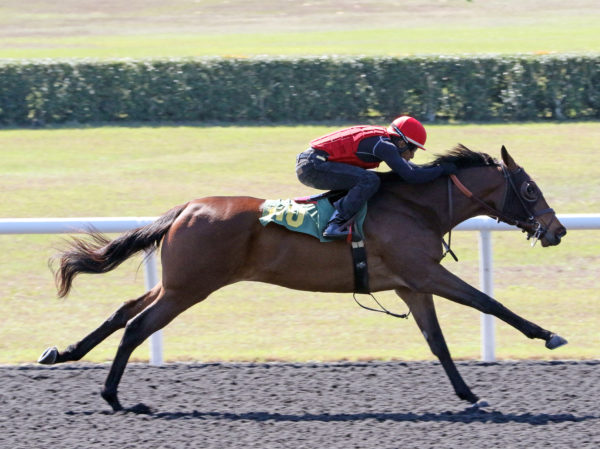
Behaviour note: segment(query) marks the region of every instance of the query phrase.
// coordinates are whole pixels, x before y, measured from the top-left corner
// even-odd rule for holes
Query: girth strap
[[[367,258],[364,240],[360,234],[356,232],[352,232],[351,248],[353,262],[354,276],[354,289],[355,293],[363,293],[367,294],[370,293],[368,273]]]

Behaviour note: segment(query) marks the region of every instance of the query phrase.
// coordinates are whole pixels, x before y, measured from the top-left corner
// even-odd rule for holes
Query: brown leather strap
[[[470,199],[480,204],[484,209],[488,211],[489,216],[495,217],[497,220],[502,221],[510,225],[514,225],[527,232],[528,238],[534,237],[537,241],[546,232],[549,225],[545,229],[536,218],[547,213],[554,213],[553,209],[549,208],[536,212],[529,209],[519,194],[510,173],[506,167],[502,165],[502,169],[508,184],[522,204],[524,210],[529,216],[526,222],[507,215],[503,212],[505,203],[502,207],[502,210],[498,210],[475,195],[466,187],[462,184],[454,174],[450,175],[450,179],[463,194]],[[504,203],[506,202],[506,194],[505,196]],[[554,220],[555,216],[551,219]]]
[[[450,177],[456,186],[463,194],[469,198],[472,198],[473,195],[471,191],[460,182],[456,176],[457,175],[451,174]]]
[[[491,206],[478,197],[474,195],[470,190],[459,181],[455,174],[450,175],[450,177],[458,189],[467,197],[480,204],[483,208],[487,210],[490,215],[502,221],[511,225],[524,226],[526,225],[515,218],[506,216],[504,213]]]

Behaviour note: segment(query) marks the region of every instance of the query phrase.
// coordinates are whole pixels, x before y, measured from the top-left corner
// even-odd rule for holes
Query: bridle
[[[521,167],[511,172],[503,163],[497,164],[502,170],[506,182],[504,196],[501,209],[497,209],[476,196],[453,174],[448,177],[448,195],[450,222],[452,224],[453,216],[452,183],[456,186],[460,192],[483,207],[490,216],[494,217],[498,220],[518,227],[527,233],[527,241],[533,237],[532,246],[545,235],[556,217],[552,208],[547,208],[537,211],[532,208],[542,194],[533,181],[529,178]],[[369,294],[381,309],[377,309],[365,306],[358,301],[354,292],[354,299],[360,307],[372,311],[384,313],[394,317],[403,318],[408,318],[410,311],[406,314],[396,314],[389,311],[369,292]],[[448,233],[448,244],[442,237],[442,242],[445,248],[442,258],[449,253],[457,261],[459,260],[451,248],[451,229]],[[511,194],[518,198],[521,210],[514,213],[509,210],[515,202],[508,199]],[[537,218],[551,212],[553,216],[549,224],[545,228]],[[524,220],[519,217],[524,213],[527,218]],[[516,187],[520,182],[521,188]],[[526,203],[533,203],[531,207]]]
[[[546,234],[556,217],[552,208],[547,208],[537,211],[533,207],[539,198],[541,193],[535,184],[525,173],[521,167],[511,172],[504,164],[500,164],[506,183],[504,197],[501,209],[497,209],[476,196],[453,174],[449,176],[448,184],[449,198],[449,208],[452,221],[452,207],[451,182],[457,187],[460,192],[483,207],[489,215],[507,224],[516,226],[527,233],[527,240],[533,238],[532,246]],[[546,227],[537,218],[547,213],[553,213],[552,219]],[[513,194],[519,201],[520,210],[514,212],[508,209],[513,207],[514,201],[508,201]],[[457,260],[450,248],[451,232],[449,232],[449,244],[444,243],[446,250],[445,254],[449,252]],[[525,214],[526,219],[519,218]],[[521,187],[517,188],[519,182]]]

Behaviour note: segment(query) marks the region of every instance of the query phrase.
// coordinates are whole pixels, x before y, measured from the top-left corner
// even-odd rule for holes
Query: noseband
[[[524,172],[521,168],[511,173],[504,164],[500,164],[506,183],[506,187],[502,207],[500,211],[476,196],[467,188],[462,184],[454,174],[449,178],[464,195],[481,205],[487,211],[490,216],[494,217],[498,220],[517,227],[527,233],[527,241],[533,237],[532,246],[541,238],[545,235],[556,216],[554,214],[552,219],[546,228],[537,218],[548,213],[554,213],[553,208],[548,208],[537,211],[533,210],[527,203],[532,203],[537,202],[539,191],[531,179],[522,180],[523,187],[520,191],[516,186],[515,177]],[[524,214],[527,218],[524,220],[520,219],[516,214],[506,212],[507,208],[513,203],[508,201],[509,193],[517,197],[523,210]],[[526,197],[527,193],[531,193],[531,197]]]

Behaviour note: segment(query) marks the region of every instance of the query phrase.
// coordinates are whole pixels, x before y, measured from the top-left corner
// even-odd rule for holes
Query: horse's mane
[[[460,169],[464,168],[490,166],[498,165],[497,161],[489,155],[485,153],[472,151],[464,145],[459,143],[446,153],[439,155],[432,161],[421,166],[424,167],[432,167],[444,162],[450,162],[455,164]],[[397,180],[400,178],[393,172],[382,172],[378,173],[383,182]]]
[[[443,162],[450,162],[455,164],[459,168],[465,168],[485,166],[491,166],[498,165],[497,161],[489,155],[485,153],[477,152],[471,150],[462,144],[460,143],[446,153],[441,155],[437,155],[436,159],[422,166],[427,167],[431,167],[439,164]]]

